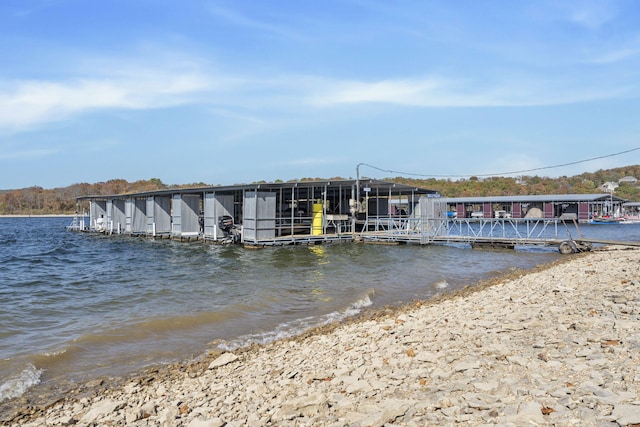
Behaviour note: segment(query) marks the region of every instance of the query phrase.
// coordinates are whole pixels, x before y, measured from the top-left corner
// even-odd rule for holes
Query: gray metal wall
[[[177,194],[173,196],[173,227],[172,234],[175,236],[197,236],[200,232],[199,218],[200,204],[201,197],[199,195],[185,194]]]
[[[215,240],[223,238],[223,234],[220,232],[218,224],[220,217],[227,215],[233,218],[234,204],[234,195],[225,195],[213,193],[206,193],[204,201],[204,233],[206,237],[211,237]]]
[[[171,229],[171,197],[154,197],[154,218],[156,225],[156,233],[160,233],[165,234],[170,233]]]
[[[242,240],[244,242],[254,243],[263,240],[270,240],[275,239],[276,211],[276,193],[272,192],[266,192],[246,191],[244,197]]]
[[[171,232],[173,236],[180,236],[182,227],[181,222],[182,222],[181,218],[182,214],[181,213],[182,199],[180,194],[175,194],[172,198],[172,205],[173,213],[172,224],[172,228]]]
[[[110,232],[112,232],[113,222],[113,200],[107,200],[106,205],[107,230]]]
[[[132,200],[132,208],[133,206],[132,215],[132,228],[131,232],[136,234],[141,233],[146,233],[147,219],[146,214],[146,210],[147,206],[146,203],[146,199],[136,198]]]
[[[171,198],[164,196],[149,196],[147,199],[147,234],[152,235],[171,233]]]
[[[106,205],[106,201],[98,200],[93,200],[90,204],[90,229],[95,229],[96,224],[96,220],[101,217],[103,217],[106,223],[107,218]]]
[[[125,211],[125,201],[121,199],[113,199],[112,202],[112,210],[111,214],[112,218],[112,221],[109,227],[111,232],[116,233],[123,233],[125,229],[126,218]]]
[[[146,228],[146,235],[155,235],[155,204],[153,196],[148,196],[146,202],[146,217],[147,221]]]

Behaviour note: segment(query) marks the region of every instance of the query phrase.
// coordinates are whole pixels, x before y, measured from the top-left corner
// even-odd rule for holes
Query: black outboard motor
[[[237,231],[232,217],[228,215],[225,215],[218,218],[219,229],[224,233],[225,239],[229,239],[230,242],[235,243],[239,242],[239,234]]]

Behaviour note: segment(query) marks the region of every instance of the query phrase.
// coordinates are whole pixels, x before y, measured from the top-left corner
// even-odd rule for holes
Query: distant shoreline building
[[[446,198],[449,212],[453,212],[459,218],[498,218],[502,217],[515,218],[541,218],[574,219],[580,222],[589,222],[592,218],[604,215],[612,215],[620,214],[622,205],[626,200],[610,194],[593,194],[536,195],[514,196],[459,197],[459,198]]]

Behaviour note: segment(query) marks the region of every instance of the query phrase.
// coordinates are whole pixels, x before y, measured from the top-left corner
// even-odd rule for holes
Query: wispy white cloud
[[[506,80],[495,83],[474,80],[435,77],[386,79],[373,81],[338,80],[313,76],[289,76],[278,78],[247,76],[229,78],[202,72],[146,72],[109,77],[105,76],[56,82],[44,81],[32,81],[3,82],[0,86],[0,131],[16,132],[46,123],[68,119],[84,113],[101,109],[156,109],[196,103],[208,104],[215,115],[259,129],[272,128],[276,112],[290,111],[302,114],[304,107],[323,108],[364,104],[382,104],[418,107],[480,107],[554,105],[615,98],[633,93],[633,87],[604,85],[568,85],[561,81],[550,82],[532,79]],[[227,87],[219,81],[227,81]],[[250,111],[261,111],[257,115]]]
[[[622,96],[634,89],[630,87],[607,87],[603,85],[596,87],[585,87],[578,84],[571,88],[561,81],[549,82],[531,79],[505,80],[495,83],[458,79],[460,80],[427,77],[422,79],[399,79],[368,82],[356,81],[328,81],[314,94],[309,97],[309,102],[313,105],[321,107],[340,105],[375,103],[422,107],[483,107],[555,105],[606,99]]]
[[[408,105],[421,105],[438,104],[442,102],[442,98],[438,96],[437,92],[447,86],[446,82],[428,78],[421,80],[386,80],[371,82],[360,82],[356,81],[346,82],[331,82],[332,89],[317,95],[313,96],[311,100],[313,104],[321,105],[340,104],[373,103],[386,103]]]
[[[179,105],[191,101],[200,91],[211,88],[207,77],[199,74],[165,71],[145,70],[145,72],[121,76],[102,76],[90,78],[72,78],[62,81],[21,80],[0,82],[0,129],[15,131],[23,130],[42,123],[65,119],[73,115],[102,108],[149,109]]]
[[[594,1],[578,2],[575,3],[571,2],[572,8],[569,13],[569,20],[576,24],[591,30],[597,30],[613,19],[616,15],[616,11],[613,4],[611,2],[604,0],[592,0]]]
[[[259,20],[248,16],[234,9],[224,7],[218,4],[209,3],[207,6],[207,10],[211,15],[223,20],[235,26],[283,37],[288,38],[301,39],[301,34],[282,24],[274,24],[263,19]]]
[[[634,48],[623,48],[621,49],[615,50],[604,54],[591,60],[589,62],[597,64],[613,64],[619,62],[624,61],[637,56],[640,54],[640,49]]]
[[[46,10],[59,4],[61,0],[42,0],[37,2],[17,2],[14,8],[11,12],[11,16],[19,18],[26,17],[32,14],[41,12]]]
[[[304,158],[293,158],[281,163],[280,162],[280,166],[291,166],[295,167],[308,166],[313,166],[322,164],[326,165],[339,163],[342,159],[335,157],[308,157]]]
[[[60,152],[60,148],[43,148],[39,149],[33,149],[23,150],[19,149],[15,150],[8,149],[4,149],[0,151],[0,160],[31,159],[42,158],[47,157]]]

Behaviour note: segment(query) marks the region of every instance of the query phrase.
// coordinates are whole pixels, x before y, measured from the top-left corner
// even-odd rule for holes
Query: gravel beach
[[[431,301],[416,301],[403,307],[381,310],[342,324],[315,330],[296,338],[232,352],[208,354],[188,363],[158,368],[115,383],[94,382],[68,394],[65,398],[42,407],[27,403],[17,412],[0,416],[5,425],[148,426],[389,426],[498,425],[509,426],[640,426],[640,250],[615,246],[584,254],[567,256],[557,263],[478,285]]]

